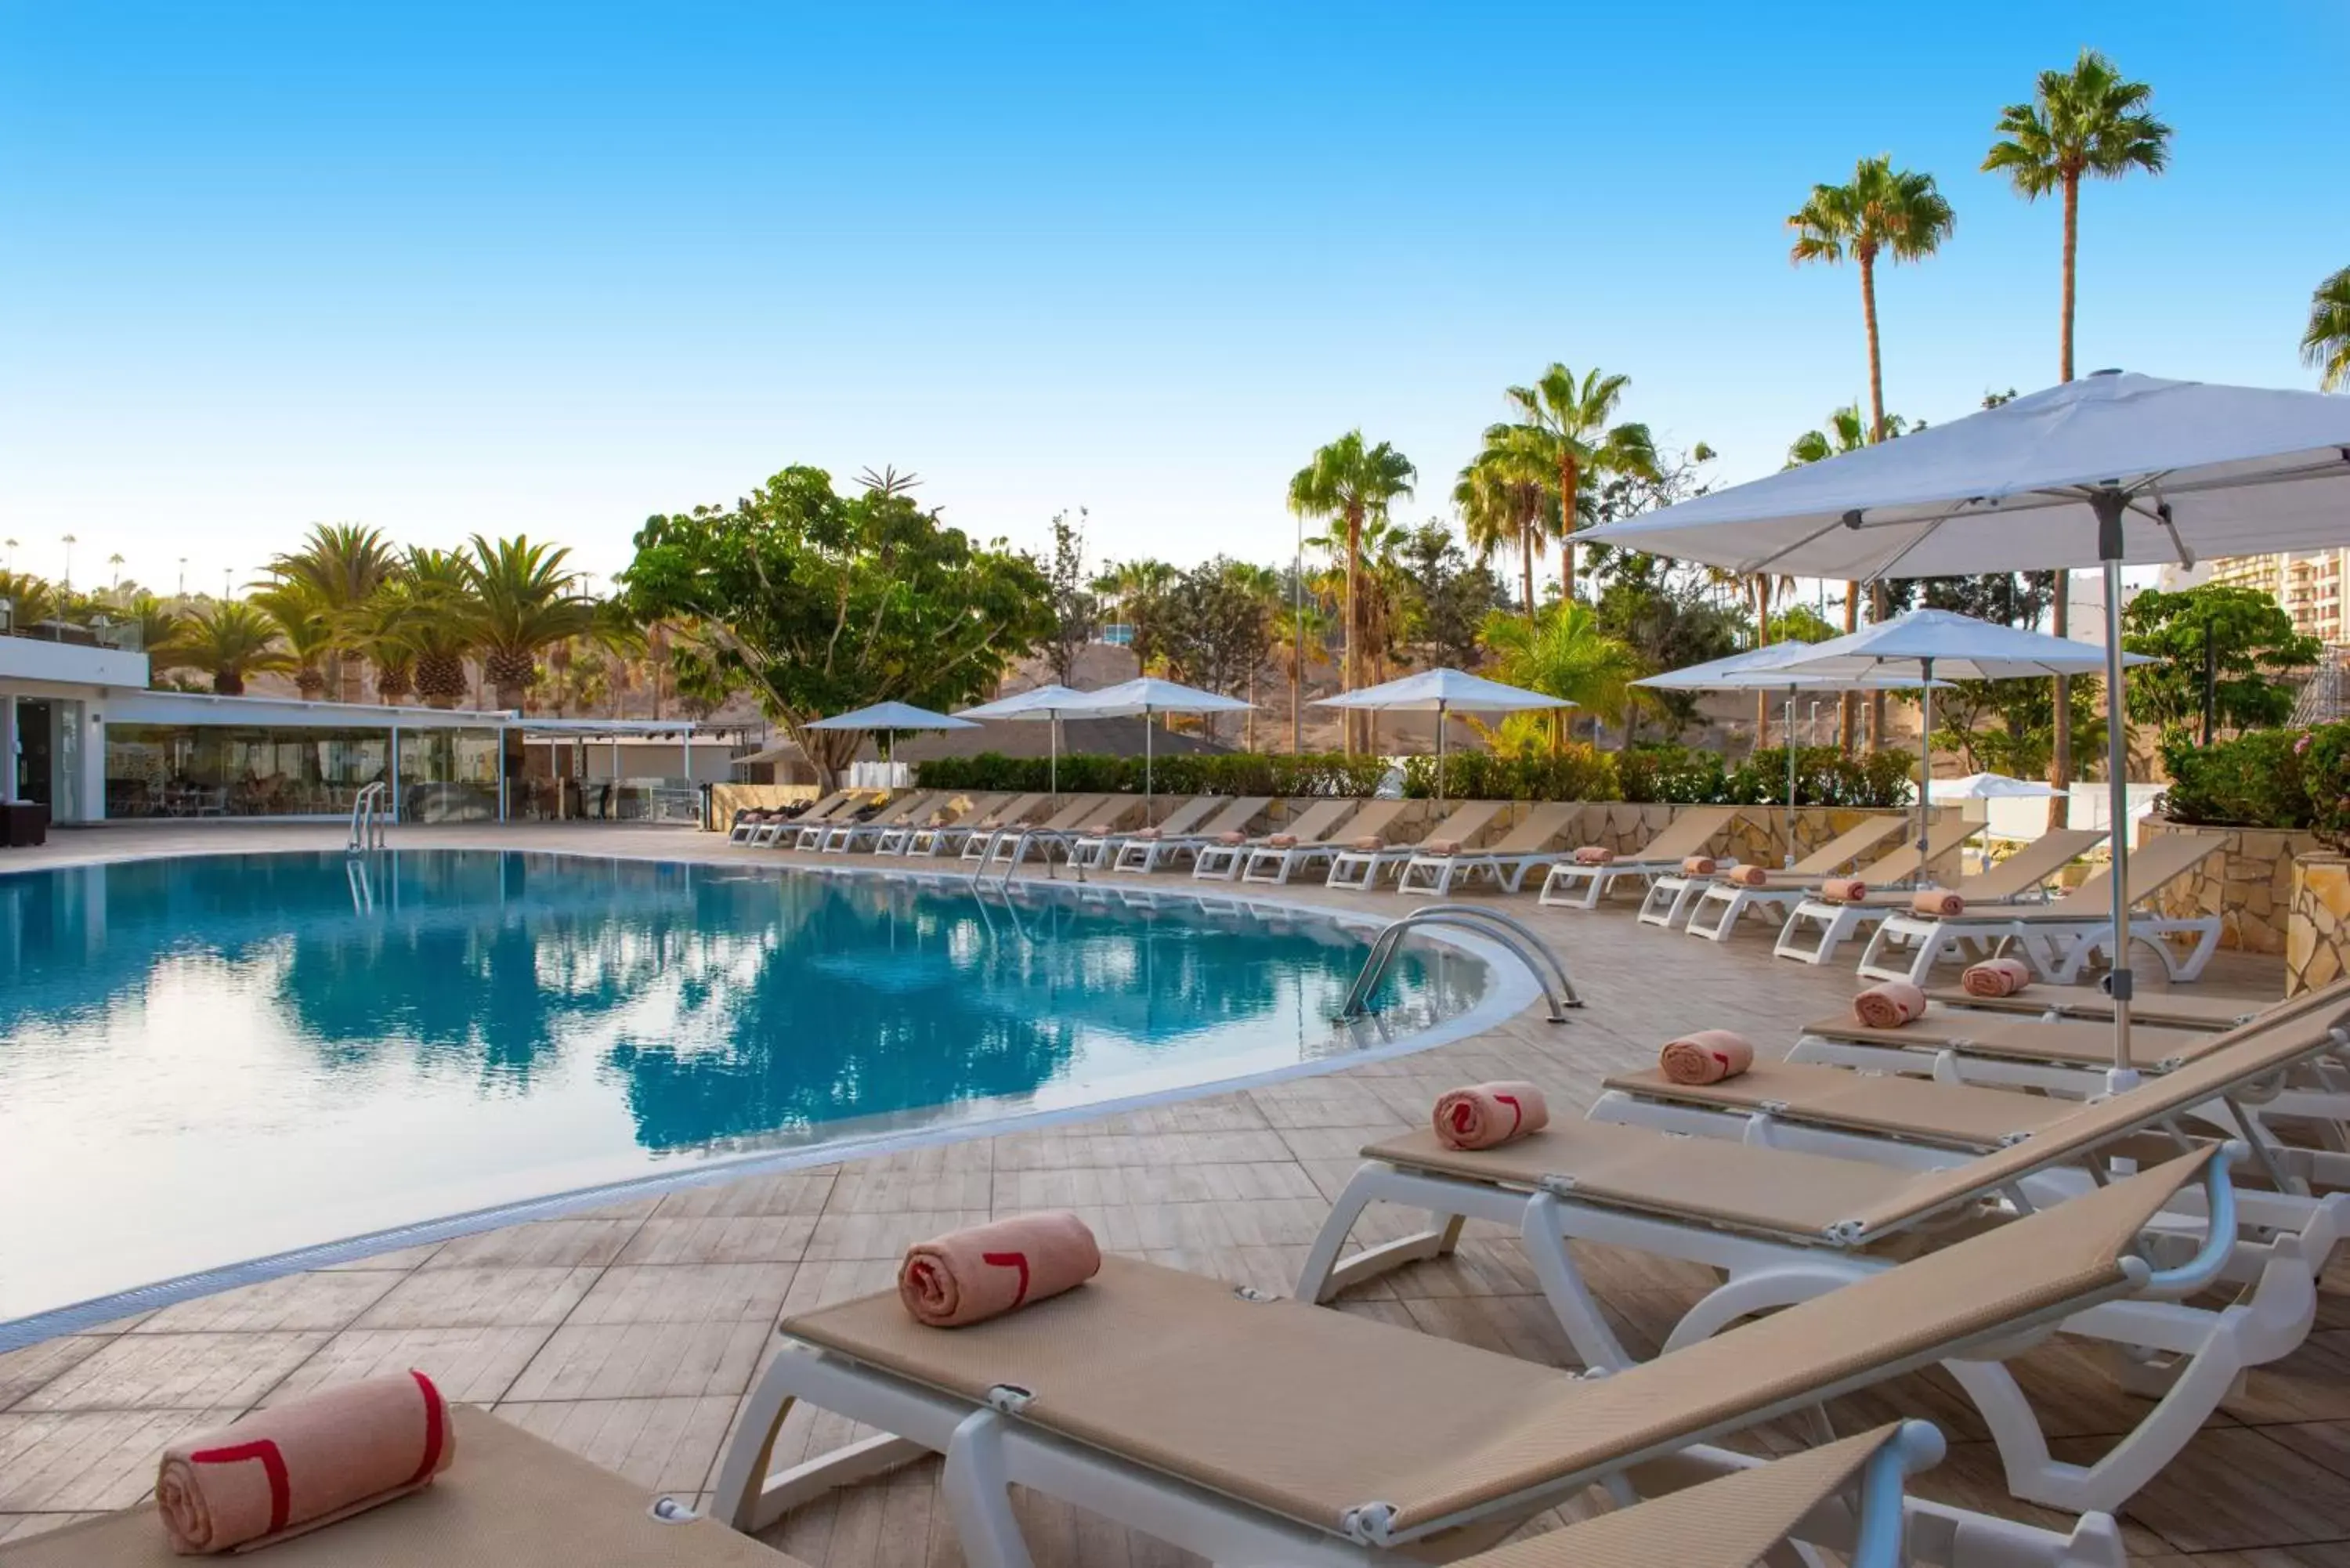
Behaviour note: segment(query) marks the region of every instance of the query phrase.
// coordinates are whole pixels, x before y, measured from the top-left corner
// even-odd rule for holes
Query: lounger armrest
[[[2202,1174],[2208,1213],[2206,1236],[2197,1254],[2187,1262],[2173,1268],[2152,1271],[2144,1286],[2143,1294],[2178,1297],[2191,1295],[2208,1286],[2232,1255],[2238,1238],[2236,1196],[2230,1168],[2249,1158],[2249,1147],[2241,1140],[2229,1140],[2215,1158],[2207,1161]]]
[[[1871,1455],[1864,1469],[1861,1482],[1858,1533],[1849,1560],[1852,1568],[1902,1568],[1908,1555],[1905,1548],[1905,1484],[1907,1477],[1939,1465],[1948,1450],[1940,1431],[1929,1422],[1912,1419],[1903,1421],[1895,1438]]]

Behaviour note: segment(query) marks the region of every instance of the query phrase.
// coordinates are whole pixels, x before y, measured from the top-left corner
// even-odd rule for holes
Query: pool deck
[[[1530,893],[1503,899],[1565,957],[1587,1005],[1561,1026],[1534,1010],[1489,1033],[1409,1056],[1139,1111],[709,1186],[495,1230],[207,1297],[0,1355],[0,1542],[139,1501],[158,1449],[176,1437],[336,1379],[420,1366],[456,1399],[483,1404],[655,1490],[701,1499],[779,1314],[888,1286],[905,1244],[953,1226],[1037,1207],[1075,1209],[1111,1250],[1285,1293],[1362,1144],[1420,1122],[1436,1092],[1464,1080],[1510,1076],[1540,1083],[1561,1115],[1578,1114],[1607,1074],[1652,1064],[1658,1043],[1689,1028],[1732,1024],[1770,1050],[1785,1048],[1803,1022],[1842,1008],[1856,987],[1848,963],[1818,968],[1775,961],[1759,932],[1721,948],[1635,925],[1629,910],[1541,911]],[[2177,1568],[2350,1568],[2350,1266],[2336,1259],[2308,1343],[2289,1360],[2261,1370],[2122,1518],[2132,1557]],[[1497,1228],[1473,1226],[1455,1258],[1412,1266],[1348,1294],[1347,1309],[1554,1366],[1577,1365],[1515,1247]],[[773,1543],[825,1568],[960,1562],[931,1460],[801,1510],[768,1533]],[[1896,1413],[1934,1418],[1951,1439],[1950,1459],[1914,1485],[1920,1493],[2040,1523],[2061,1516],[2007,1499],[1983,1425],[1941,1375],[1928,1372],[1839,1404],[1839,1426]],[[575,824],[392,830],[395,847],[515,848],[715,863],[786,864],[797,857],[680,829]],[[0,870],[207,851],[339,848],[342,826],[199,823],[56,831],[46,848],[0,852]],[[2100,1452],[2147,1407],[2061,1342],[2015,1363],[2068,1459]],[[1627,1344],[1649,1352],[1713,1277],[1690,1265],[1578,1245],[1595,1288]],[[1041,1567],[1196,1561],[1089,1516],[1026,1497],[1021,1511]],[[2268,999],[2282,991],[2281,962],[2222,953],[2198,991]],[[775,1449],[779,1463],[842,1441],[847,1424],[795,1410]],[[1301,886],[1278,892],[1285,898],[1391,915],[1412,901]]]

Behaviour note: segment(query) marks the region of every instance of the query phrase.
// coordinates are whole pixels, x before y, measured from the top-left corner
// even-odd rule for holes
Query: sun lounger
[[[1645,886],[1659,877],[1678,872],[1688,857],[1700,854],[1742,815],[1744,808],[1734,806],[1691,806],[1683,809],[1638,851],[1602,865],[1585,865],[1565,859],[1551,867],[1537,900],[1547,907],[1595,909],[1618,881],[1638,877]]]
[[[1107,823],[1113,826],[1139,822],[1147,805],[1141,796],[1102,794],[1072,798],[1044,822],[1026,826],[1001,828],[990,836],[980,857],[983,867],[1014,866],[1024,861],[1033,848],[1040,858],[1048,858],[1056,846],[1066,857],[1077,835],[1091,825]],[[967,842],[963,859],[973,858]]]
[[[739,809],[734,814],[729,830],[729,842],[750,843],[754,834],[772,824],[779,825],[790,817],[788,808],[764,808],[754,807]]]
[[[1718,877],[1699,877],[1678,871],[1652,881],[1636,918],[1641,922],[1672,928],[1695,912],[1698,900],[1718,892],[1725,903],[1732,893],[1776,893],[1783,898],[1798,897],[1829,876],[1842,873],[1860,857],[1904,830],[1908,820],[1892,814],[1873,814],[1789,867],[1769,872],[1770,880],[1758,889],[1732,887]],[[1721,919],[1722,930],[1711,938],[1719,941],[1746,906],[1761,900],[1744,899]],[[1961,825],[1953,818],[1929,827],[1929,846],[1935,843],[1934,835]],[[1914,845],[1908,849],[1908,860],[1915,863],[1918,854]],[[1908,871],[1896,871],[1894,877],[1907,877]]]
[[[967,812],[951,824],[916,829],[910,836],[905,853],[910,857],[936,857],[962,853],[974,836],[984,837],[1003,826],[1031,822],[1049,809],[1052,797],[1042,791],[1020,794],[989,809]]]
[[[2070,984],[2098,952],[2119,963],[2122,955],[2111,954],[2112,877],[2110,866],[2071,893],[2035,908],[2006,910],[1969,908],[1959,916],[1933,919],[1898,910],[1882,921],[1861,957],[1860,974],[1922,981],[1937,963],[1950,957],[1990,957],[2012,946],[2045,980]],[[2217,947],[2221,923],[2218,914],[2178,918],[2158,914],[2153,906],[2163,891],[2225,848],[2220,835],[2169,833],[2147,836],[2128,857],[2127,883],[2133,940],[2141,939],[2159,955],[2173,982],[2195,981]],[[2190,935],[2193,944],[2182,959],[2163,937]]]
[[[2200,1151],[1731,1330],[1716,1338],[1592,1379],[1347,1313],[1327,1311],[1128,1258],[1109,1257],[1087,1284],[990,1321],[943,1333],[914,1324],[892,1292],[788,1316],[718,1467],[714,1509],[742,1530],[761,1528],[794,1507],[929,1453],[945,1456],[943,1485],[966,1562],[983,1568],[1028,1563],[1008,1489],[1022,1486],[1217,1562],[1336,1565],[1426,1561],[1426,1550],[1492,1539],[1592,1484],[1626,1485],[1645,1463],[1721,1464],[1711,1440],[1919,1367],[1994,1351],[2148,1290],[2187,1290],[2210,1272],[2209,1258],[2158,1271],[2137,1252],[2138,1233],[2209,1163]],[[1959,1568],[2062,1561],[2069,1551],[2113,1563],[2118,1545],[2106,1521],[2068,1538],[1979,1516],[1930,1518],[1905,1510],[1912,1550],[1950,1552]],[[769,1475],[777,1433],[797,1401],[877,1434]],[[1502,1568],[1547,1561],[1508,1547],[1489,1562]],[[1672,1552],[1627,1561],[1706,1562]]]
[[[1762,888],[1736,888],[1719,878],[1699,890],[1684,929],[1705,940],[1722,941],[1733,933],[1738,919],[1748,910],[1757,909],[1776,912],[1777,928],[1783,929],[1792,910],[1816,898],[1825,876],[1801,877],[1775,873]],[[1899,845],[1854,873],[1855,877],[1881,892],[1908,885],[1920,875],[1920,869],[1982,831],[1983,825],[1950,814],[1929,826],[1924,856],[1914,842]]]
[[[1013,799],[1008,794],[995,793],[964,796],[951,791],[942,792],[928,811],[880,831],[872,840],[873,852],[879,856],[903,857],[909,854],[915,836],[925,829],[941,827],[993,812]]]
[[[1192,875],[1196,880],[1238,881],[1250,856],[1258,848],[1271,846],[1273,837],[1294,838],[1302,843],[1323,838],[1356,812],[1362,803],[1355,798],[1324,798],[1305,803],[1290,820],[1273,832],[1252,836],[1233,844],[1230,833],[1194,846]]]
[[[855,792],[841,790],[833,793],[798,811],[785,809],[770,813],[764,823],[743,840],[754,845],[776,844],[785,833],[795,833],[801,824],[823,820],[851,804],[856,797]]]
[[[1422,849],[1405,863],[1398,880],[1397,892],[1442,897],[1457,881],[1472,884],[1480,875],[1488,876],[1502,890],[1515,893],[1530,869],[1558,864],[1568,853],[1556,850],[1555,845],[1575,833],[1586,810],[1582,803],[1551,803],[1532,805],[1524,818],[1489,846],[1444,854]]]
[[[2103,830],[2053,829],[1975,877],[1957,878],[1951,888],[1970,904],[2005,906],[2044,899],[2046,883],[2105,836]],[[1908,911],[1913,892],[1906,888],[1876,891],[1859,902],[1838,902],[1810,894],[1790,912],[1774,946],[1774,955],[1815,964],[1826,962],[1861,928]]]
[[[1690,1343],[1739,1318],[1889,1267],[1892,1259],[2036,1205],[2060,1212],[2145,1155],[2149,1129],[2170,1135],[2193,1108],[2344,1048],[2347,988],[2306,1009],[2240,1030],[2231,1049],[2105,1100],[2071,1104],[2057,1116],[2035,1107],[1996,1108],[1969,1136],[2006,1140],[1977,1150],[1960,1138],[1879,1140],[1866,1158],[1591,1120],[1551,1127],[1510,1145],[1474,1153],[1447,1150],[1426,1130],[1371,1146],[1308,1257],[1298,1294],[1315,1299],[1401,1263],[1450,1251],[1463,1217],[1499,1221],[1518,1231],[1544,1293],[1583,1359],[1594,1365],[1621,1366],[1629,1358],[1586,1287],[1566,1243],[1573,1239],[1633,1248],[1724,1270],[1728,1279],[1682,1319],[1667,1349]],[[2186,1246],[2220,1251],[2210,1277],[2243,1288],[2230,1307],[2148,1301],[2067,1322],[2067,1332],[2170,1357],[2178,1376],[2134,1432],[2086,1467],[2057,1461],[2010,1374],[1991,1364],[1949,1367],[1991,1424],[2014,1495],[2065,1508],[2108,1508],[2127,1498],[2192,1437],[2241,1371],[2290,1354],[2303,1339],[2315,1312],[2315,1273],[2342,1231],[2350,1196],[2313,1199],[2284,1192],[2230,1192],[2177,1207],[2146,1239],[2154,1256],[2171,1258]],[[1340,1265],[1337,1256],[1363,1208],[1378,1200],[1430,1211],[1440,1228],[1368,1249]],[[2240,1196],[2248,1230],[2237,1232]]]
[[[787,826],[783,837],[788,837],[795,851],[819,851],[826,836],[835,826],[846,826],[860,819],[859,813],[879,814],[891,797],[889,792],[852,791],[847,793],[821,817],[814,809]]]
[[[599,1565],[660,1564],[683,1568],[806,1568],[802,1563],[674,1502],[656,1514],[650,1491],[476,1407],[451,1407],[459,1458],[447,1472],[419,1492],[298,1536],[272,1542],[262,1555],[237,1558],[279,1568],[596,1568]],[[4,1568],[184,1568],[192,1559],[172,1554],[151,1502],[0,1546]]]
[[[2110,1021],[2113,1014],[2113,999],[2095,988],[2033,986],[2002,998],[1980,997],[1957,985],[1928,989],[1929,1000],[1956,1009],[2041,1017]],[[2273,1002],[2236,997],[2226,997],[2189,991],[2141,990],[2134,997],[2131,1008],[2133,1022],[2166,1027],[2226,1029],[2252,1019]]]
[[[1036,809],[995,824],[981,826],[962,839],[961,860],[983,864],[993,856],[998,840],[1022,832],[1049,829],[1055,823],[1077,823],[1087,819],[1088,814],[1103,809],[1110,796],[1099,793],[1063,796],[1056,802],[1049,796],[1039,796]]]
[[[1147,874],[1187,857],[1195,858],[1201,849],[1236,833],[1245,835],[1275,804],[1274,797],[1239,796],[1222,802],[1214,814],[1190,832],[1152,836],[1130,835],[1124,837],[1111,861],[1110,869],[1122,872]]]
[[[1265,844],[1250,849],[1242,875],[1242,881],[1284,886],[1295,872],[1328,861],[1359,842],[1383,836],[1414,803],[1401,799],[1374,799],[1364,803],[1337,827],[1309,839],[1295,833],[1295,824],[1281,835],[1298,841],[1282,845]]]
[[[918,791],[890,805],[865,821],[843,823],[827,828],[819,846],[820,853],[847,853],[877,842],[880,836],[893,829],[926,823],[946,800],[944,793],[935,791]]]
[[[1374,890],[1384,877],[1399,874],[1426,844],[1451,842],[1467,846],[1488,830],[1508,803],[1494,801],[1458,802],[1443,819],[1426,830],[1416,843],[1387,846],[1376,850],[1347,848],[1331,857],[1331,868],[1326,882],[1328,887]]]
[[[1071,857],[1074,863],[1090,869],[1107,868],[1113,863],[1120,847],[1131,838],[1146,836],[1152,838],[1186,836],[1225,803],[1222,796],[1199,795],[1174,805],[1156,824],[1124,832],[1085,833],[1075,840]]]

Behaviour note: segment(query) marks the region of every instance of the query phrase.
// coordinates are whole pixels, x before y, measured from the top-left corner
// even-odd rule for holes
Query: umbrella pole
[[[2111,850],[2112,966],[2105,982],[2115,1010],[2114,1064],[2108,1075],[2108,1088],[2116,1092],[2137,1086],[2138,1080],[2131,1052],[2131,1007],[2135,979],[2130,966],[2126,751],[2121,638],[2120,571],[2122,549],[2121,522],[2127,497],[2117,488],[2107,484],[2091,493],[2092,506],[2098,519],[2104,588],[2109,798],[2109,840]],[[2059,592],[2064,591],[2065,578],[2059,574]]]
[[[1919,886],[1928,886],[1929,799],[1930,794],[1933,659],[1922,659],[1920,768],[1918,806],[1918,861],[1917,877]]]
[[[1787,691],[1784,731],[1786,739],[1787,768],[1786,815],[1787,831],[1783,867],[1793,867],[1796,860],[1796,791],[1797,773],[1794,741],[1794,722],[1797,689],[1791,685]]]
[[[1445,748],[1445,702],[1440,698],[1437,709],[1437,766],[1438,801],[1440,811],[1445,802],[1446,784],[1444,773]]]
[[[1058,807],[1057,775],[1057,754],[1061,721],[1059,713],[1056,710],[1048,715],[1048,787],[1055,807]]]
[[[1152,716],[1150,709],[1146,705],[1143,716],[1145,720],[1146,762],[1146,822],[1148,822],[1151,812],[1153,787],[1152,780],[1153,763],[1153,738],[1150,720]]]

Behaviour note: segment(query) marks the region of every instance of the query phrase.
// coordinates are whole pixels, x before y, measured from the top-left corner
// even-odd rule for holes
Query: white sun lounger
[[[1081,834],[1075,841],[1071,857],[1073,863],[1089,869],[1107,868],[1115,860],[1119,848],[1130,839],[1143,834],[1154,838],[1186,836],[1223,804],[1224,796],[1198,795],[1174,805],[1158,823],[1130,831]]]
[[[1202,847],[1232,834],[1243,834],[1275,805],[1274,797],[1239,796],[1222,802],[1213,815],[1190,832],[1170,835],[1140,833],[1125,836],[1112,859],[1110,870],[1146,875],[1187,857],[1195,858]]]
[[[1684,809],[1638,851],[1603,865],[1583,865],[1567,858],[1552,865],[1537,898],[1543,906],[1595,909],[1619,880],[1638,879],[1645,887],[1659,877],[1679,871],[1687,858],[1701,853],[1742,815],[1744,808],[1734,806],[1690,806]]]
[[[1269,885],[1285,885],[1295,872],[1329,860],[1361,841],[1380,836],[1413,803],[1400,799],[1375,799],[1366,802],[1337,828],[1307,840],[1290,830],[1277,836],[1295,841],[1283,844],[1268,842],[1249,850],[1241,880]]]
[[[1841,871],[1908,826],[1906,818],[1887,813],[1870,815],[1794,864],[1769,873],[1771,879],[1762,889],[1735,889],[1720,877],[1698,877],[1678,870],[1651,881],[1636,918],[1640,922],[1672,929],[1693,912],[1697,900],[1712,892],[1757,891],[1777,888],[1792,892],[1815,887],[1820,880]]]
[[[894,829],[927,822],[947,799],[941,791],[918,791],[893,804],[865,822],[847,822],[827,828],[819,846],[819,853],[833,854],[848,852],[875,844],[882,835]]]
[[[2192,1155],[2054,1210],[2019,1220],[1648,1362],[1590,1378],[1386,1324],[1113,1255],[1089,1283],[1000,1318],[948,1332],[914,1324],[892,1292],[785,1317],[782,1345],[755,1384],[717,1471],[713,1511],[743,1530],[762,1529],[790,1509],[930,1453],[945,1456],[943,1489],[965,1562],[976,1568],[1027,1568],[1031,1562],[1008,1492],[1023,1486],[1216,1562],[1396,1568],[1493,1539],[1595,1482],[1625,1490],[1650,1462],[1744,1470],[1754,1461],[1722,1459],[1711,1440],[1926,1366],[1995,1352],[2150,1290],[2189,1288],[2207,1263],[2158,1272],[2136,1251],[2139,1231],[2207,1163]],[[1962,1568],[2119,1567],[2119,1541],[2109,1520],[2085,1520],[2069,1535],[1911,1501],[1899,1532],[1914,1556]],[[876,1433],[773,1474],[776,1438],[800,1401]],[[1603,1552],[1604,1533],[1565,1559],[1592,1568],[1621,1563],[1717,1563],[1636,1540],[1621,1560]],[[1887,1548],[1837,1530],[1811,1542],[1875,1564]],[[1490,1568],[1557,1563],[1528,1542],[1482,1560]],[[1708,1531],[1735,1514],[1713,1493]]]
[[[1398,893],[1442,897],[1457,883],[1471,884],[1482,875],[1489,877],[1503,891],[1517,892],[1530,869],[1556,864],[1567,856],[1554,846],[1575,832],[1587,809],[1581,802],[1548,802],[1531,805],[1525,816],[1490,845],[1441,854],[1423,847],[1403,866],[1397,883]]]
[[[1114,827],[1140,819],[1146,804],[1141,796],[1102,794],[1075,797],[1045,822],[1029,826],[999,828],[988,840],[980,858],[983,867],[1020,864],[1033,849],[1041,859],[1048,859],[1056,847],[1067,857],[1076,835],[1087,827],[1106,823]],[[967,843],[963,858],[973,858]]]
[[[1508,803],[1498,801],[1474,800],[1457,803],[1442,820],[1426,830],[1415,843],[1388,845],[1374,851],[1348,847],[1333,856],[1326,886],[1374,891],[1380,880],[1391,874],[1398,875],[1429,842],[1455,842],[1467,845],[1486,832]]]
[[[757,846],[777,844],[784,834],[795,834],[801,826],[811,821],[821,821],[854,803],[855,792],[837,791],[811,805],[795,815],[776,814],[757,826],[743,841]]]
[[[2046,885],[2074,860],[2106,836],[2102,829],[2053,829],[1976,876],[1956,879],[1951,888],[1971,904],[2010,907],[2046,899]],[[1887,888],[1854,903],[1824,898],[1814,890],[1799,901],[1784,921],[1773,948],[1774,956],[1818,965],[1829,961],[1846,940],[1865,927],[1908,911],[1914,890]]]
[[[2045,980],[2070,984],[2099,952],[2111,961],[2112,879],[2110,865],[2067,895],[2036,907],[2006,910],[1969,908],[1958,916],[1933,918],[1897,909],[1879,923],[1862,956],[1857,972],[1873,978],[1905,979],[1922,983],[1938,962],[1951,959],[1989,957],[2012,945]],[[2163,891],[2226,847],[2222,835],[2168,833],[2147,836],[2128,857],[2127,873],[2132,934],[2158,952],[2173,982],[2190,982],[2198,977],[2218,946],[2221,921],[2217,914],[2183,917],[2162,916],[2153,906]],[[2163,938],[2182,933],[2194,939],[2182,959]]]
[[[1001,827],[1030,823],[1049,809],[1051,797],[1043,791],[1020,794],[990,809],[968,811],[951,824],[918,828],[910,836],[905,852],[910,857],[936,857],[960,854],[974,836],[984,838]]]
[[[1301,844],[1324,838],[1362,804],[1355,798],[1323,798],[1303,805],[1293,818],[1274,832],[1247,836],[1235,844],[1230,833],[1198,844],[1193,850],[1192,877],[1197,880],[1238,881],[1251,855],[1259,848],[1273,846],[1274,839],[1295,840]]]
[[[907,857],[917,833],[980,816],[997,810],[1013,798],[1007,794],[996,793],[962,796],[952,791],[941,792],[939,800],[928,813],[881,831],[874,839],[873,849],[877,856]]]
[[[1698,889],[1683,929],[1706,940],[1723,941],[1735,932],[1740,919],[1752,909],[1771,913],[1774,930],[1783,929],[1794,909],[1817,898],[1825,876],[1799,877],[1791,872],[1775,874],[1760,888],[1738,887],[1718,877]],[[1982,831],[1982,826],[1949,813],[1929,826],[1924,855],[1914,842],[1901,844],[1852,874],[1874,889],[1883,891],[1909,883],[1920,876],[1922,868]]]
[[[892,792],[852,792],[826,817],[817,820],[813,812],[785,827],[795,850],[811,852],[819,851],[827,835],[837,827],[850,825],[860,811],[874,810],[877,815],[888,805]]]

